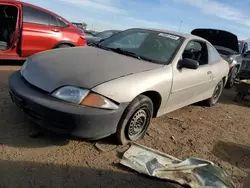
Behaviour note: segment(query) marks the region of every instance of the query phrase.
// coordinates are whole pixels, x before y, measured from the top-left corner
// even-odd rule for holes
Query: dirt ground
[[[0,188],[9,188],[32,187],[36,188],[73,187],[144,187],[176,187],[161,180],[149,178],[132,171],[120,165],[119,161],[125,148],[112,145],[112,138],[101,146],[112,151],[100,152],[95,147],[95,142],[77,140],[52,134],[46,134],[40,137],[33,139],[28,136],[34,125],[28,121],[22,112],[12,103],[8,93],[8,83],[7,79],[11,72],[20,68],[17,66],[2,66],[0,68]],[[227,173],[233,177],[235,183],[240,187],[250,169],[250,107],[249,109],[250,102],[246,101],[238,103],[232,102],[236,93],[232,90],[225,90],[218,105],[209,109],[198,104],[189,106],[182,109],[155,119],[152,123],[149,131],[146,136],[140,143],[182,159],[190,157],[197,157],[213,161],[225,169]],[[97,141],[101,143],[105,141]]]

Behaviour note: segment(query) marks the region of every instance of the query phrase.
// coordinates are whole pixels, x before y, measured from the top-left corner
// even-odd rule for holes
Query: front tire
[[[134,99],[125,110],[118,124],[117,131],[115,135],[119,144],[125,145],[129,142],[133,142],[142,139],[145,135],[151,121],[151,119],[153,115],[153,104],[150,98],[144,95],[140,95]]]
[[[221,80],[216,86],[213,93],[212,97],[204,101],[207,106],[211,107],[215,105],[218,101],[222,93],[224,85],[223,80]]]

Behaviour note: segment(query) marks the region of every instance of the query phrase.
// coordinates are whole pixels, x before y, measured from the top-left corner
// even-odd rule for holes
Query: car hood
[[[209,29],[195,29],[190,33],[192,34],[203,38],[210,42],[213,45],[220,46],[231,49],[232,50],[239,53],[238,39],[237,36],[232,33],[225,31],[221,30]]]
[[[127,75],[163,67],[163,65],[152,63],[127,56],[118,54],[117,53],[93,47],[76,47],[72,48],[65,48],[52,50],[45,52],[39,53],[27,59],[28,62],[21,71],[23,77],[31,84],[45,91],[51,92],[60,87],[70,85],[90,89],[102,83]]]

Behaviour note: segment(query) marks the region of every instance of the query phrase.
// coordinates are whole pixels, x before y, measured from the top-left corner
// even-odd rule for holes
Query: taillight
[[[85,40],[86,40],[86,36],[84,35],[80,35],[80,38],[84,39]]]
[[[81,45],[86,46],[84,45],[88,45],[87,44],[86,36],[83,34],[81,34],[80,37],[81,41]]]

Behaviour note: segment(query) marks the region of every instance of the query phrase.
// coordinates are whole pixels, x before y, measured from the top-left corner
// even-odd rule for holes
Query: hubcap
[[[131,120],[128,127],[128,136],[130,140],[135,140],[140,137],[143,133],[145,129],[147,124],[148,124],[148,115],[145,109],[140,109],[136,111],[131,119]]]
[[[218,84],[215,89],[214,91],[213,98],[213,102],[216,103],[220,96],[222,85],[220,84]]]

